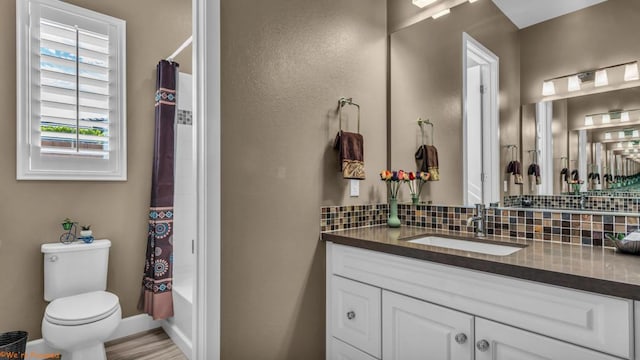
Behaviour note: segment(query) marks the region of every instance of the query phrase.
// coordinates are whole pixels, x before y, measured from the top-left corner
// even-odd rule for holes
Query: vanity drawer
[[[337,276],[333,276],[331,280],[332,328],[332,335],[337,338],[375,357],[380,359],[381,349],[381,289],[354,281]]]
[[[331,260],[327,270],[332,273],[379,287],[526,330],[628,359],[632,353],[632,336],[633,332],[632,313],[632,301],[477,271],[342,245],[330,244]]]
[[[327,356],[327,360],[375,360],[377,359],[335,338],[331,338],[331,348],[329,356]]]

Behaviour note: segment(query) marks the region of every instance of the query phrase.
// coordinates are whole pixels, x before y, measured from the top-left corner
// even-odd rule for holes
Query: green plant
[[[40,131],[45,132],[66,133],[75,134],[76,132],[76,127],[64,126],[41,125]],[[97,128],[79,128],[78,130],[79,134],[84,135],[101,136],[105,136],[105,130]]]
[[[86,231],[90,230],[91,226],[90,223],[89,225],[85,225],[81,226],[81,230]]]
[[[65,218],[62,222],[61,224],[64,230],[67,231],[71,229],[74,223],[71,219],[67,218]]]

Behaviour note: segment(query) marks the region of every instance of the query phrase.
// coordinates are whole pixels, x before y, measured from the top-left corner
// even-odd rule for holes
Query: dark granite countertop
[[[377,226],[322,233],[321,240],[403,256],[518,278],[607,295],[636,300],[640,300],[640,256],[621,254],[610,248],[594,247],[529,240],[518,240],[506,237],[488,236],[482,239],[469,238],[469,235],[424,228],[403,226],[397,229],[391,229],[386,226]],[[507,256],[497,256],[411,243],[406,241],[422,237],[432,235],[523,246],[523,249]]]

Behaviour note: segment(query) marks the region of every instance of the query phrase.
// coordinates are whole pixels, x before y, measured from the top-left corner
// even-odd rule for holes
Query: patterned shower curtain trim
[[[173,316],[172,282],[173,258],[173,223],[174,211],[173,206],[174,184],[175,127],[176,105],[176,85],[178,73],[178,63],[163,60],[158,64],[155,103],[155,123],[154,152],[151,197],[147,243],[146,258],[140,298],[138,308],[156,319],[164,319]]]

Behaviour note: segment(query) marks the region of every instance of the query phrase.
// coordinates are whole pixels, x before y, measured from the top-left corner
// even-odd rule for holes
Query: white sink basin
[[[489,243],[440,237],[434,236],[430,236],[426,237],[407,241],[409,242],[426,245],[441,247],[485,254],[490,255],[503,256],[510,255],[522,249],[522,247],[505,245],[501,245]]]

